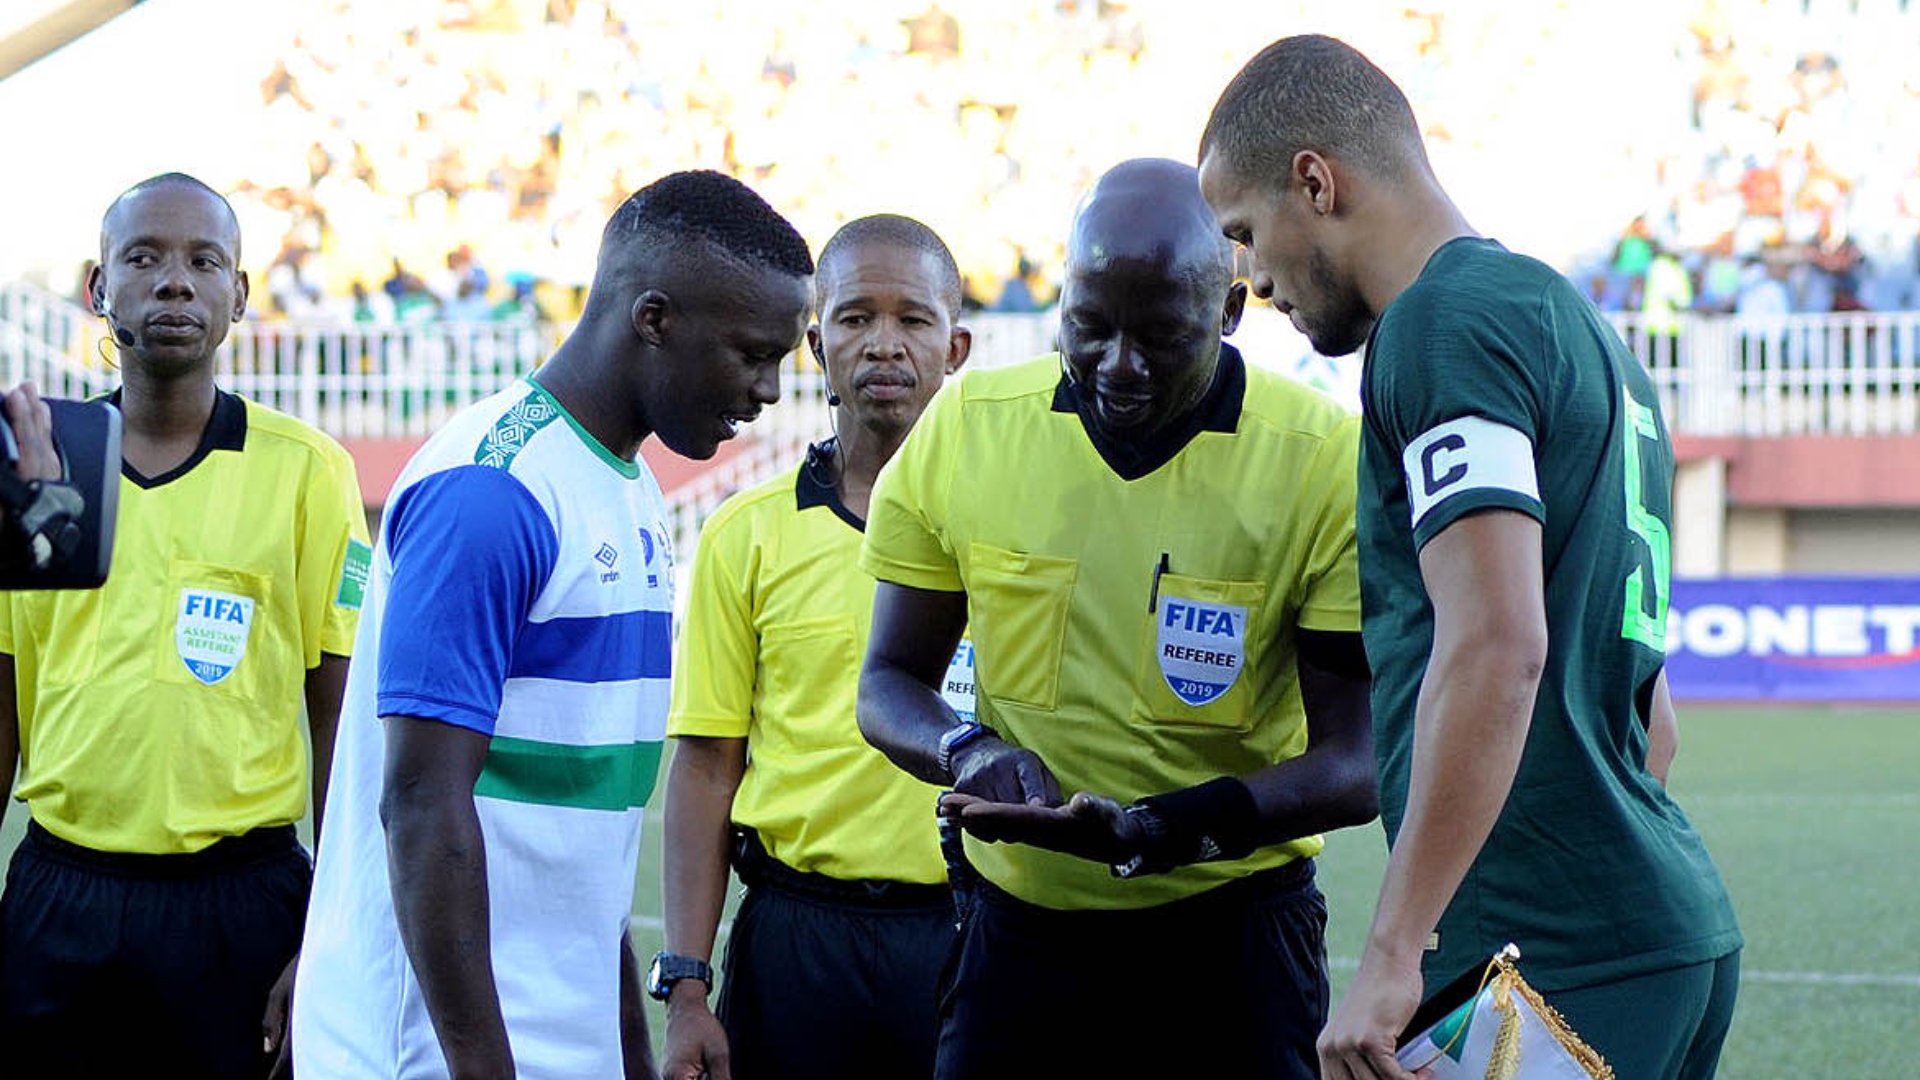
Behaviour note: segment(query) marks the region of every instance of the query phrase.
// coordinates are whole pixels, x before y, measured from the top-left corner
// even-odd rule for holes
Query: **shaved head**
[[[1121,163],[1104,174],[1079,204],[1070,234],[1060,303],[1059,348],[1089,421],[1115,441],[1139,443],[1190,420],[1214,378],[1223,337],[1237,325],[1246,291],[1232,280],[1232,249],[1201,193],[1195,168],[1165,159],[1137,159]]]
[[[237,266],[241,252],[241,240],[238,219],[226,198],[204,182],[188,174],[177,172],[170,172],[148,178],[128,189],[115,199],[103,217],[100,239],[101,261],[107,261],[112,237],[121,226],[128,210],[144,193],[159,189],[189,190],[203,194],[219,205],[230,228],[231,252]]]
[[[1162,262],[1169,278],[1191,282],[1205,291],[1223,294],[1233,278],[1233,246],[1223,235],[1213,213],[1201,195],[1196,168],[1167,159],[1133,159],[1115,166],[1101,177],[1078,205],[1067,245],[1067,267],[1097,272],[1116,261]]]

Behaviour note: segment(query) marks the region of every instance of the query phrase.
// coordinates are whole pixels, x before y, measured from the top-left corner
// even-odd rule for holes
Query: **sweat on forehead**
[[[1166,159],[1136,159],[1120,163],[1102,176],[1083,199],[1076,213],[1066,254],[1070,265],[1092,268],[1117,260],[1165,261],[1171,271],[1212,272],[1230,279],[1232,270],[1232,249],[1200,192],[1196,168]]]

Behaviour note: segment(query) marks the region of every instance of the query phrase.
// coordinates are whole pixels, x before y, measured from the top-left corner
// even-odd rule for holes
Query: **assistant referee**
[[[874,581],[856,566],[872,485],[934,394],[969,355],[970,332],[958,324],[962,286],[953,256],[934,231],[909,217],[877,215],[854,220],[829,239],[818,260],[815,301],[819,320],[807,336],[830,381],[837,437],[811,449],[803,464],[726,502],[701,530],[667,729],[676,744],[667,784],[664,882],[667,951],[656,961],[656,988],[669,996],[665,1076],[715,1078],[926,1077],[933,1068],[937,975],[953,941],[953,910],[933,817],[938,789],[900,772],[861,739],[853,716],[857,674],[871,616]],[[707,1006],[711,957],[731,862],[748,891],[729,940],[718,1020]],[[957,706],[969,708],[972,650],[963,644],[944,672]]]
[[[102,225],[101,263],[87,284],[118,345],[123,384],[111,399],[126,418],[113,570],[100,590],[12,593],[0,602],[0,791],[21,766],[15,796],[29,804],[32,820],[9,869],[0,922],[0,1051],[19,1075],[257,1077],[267,1072],[262,1027],[278,1052],[312,871],[293,829],[312,795],[317,834],[333,737],[371,551],[354,466],[344,448],[305,424],[216,388],[213,355],[247,302],[238,226],[228,202],[194,178],[169,173],[138,185],[115,200]],[[303,705],[312,739],[312,766],[299,724]],[[278,1015],[262,1021],[276,986]]]
[[[858,710],[864,734],[907,772],[956,789],[941,809],[968,831],[966,852],[985,882],[968,891],[960,951],[944,990],[938,1077],[1178,1075],[1195,1069],[1236,1077],[1315,1077],[1313,1042],[1328,1008],[1323,899],[1312,881],[1320,831],[1370,820],[1374,804],[1353,524],[1357,421],[1314,392],[1248,365],[1221,337],[1235,329],[1246,295],[1190,166],[1146,159],[1116,165],[1082,203],[1073,225],[1060,312],[1060,356],[963,378],[937,398],[878,484],[861,563],[880,579]],[[936,694],[943,663],[965,624],[976,645],[978,724],[955,715]]]

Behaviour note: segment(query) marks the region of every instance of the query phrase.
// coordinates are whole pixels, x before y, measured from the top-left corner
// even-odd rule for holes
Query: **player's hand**
[[[724,1029],[710,1009],[698,980],[687,980],[675,985],[668,998],[665,1056],[661,1073],[663,1080],[731,1080],[729,1045]]]
[[[1396,1040],[1419,1005],[1424,986],[1418,964],[1394,963],[1370,951],[1363,959],[1356,978],[1334,1011],[1317,1044],[1323,1080],[1424,1080],[1432,1075],[1429,1068],[1410,1074],[1395,1058]]]
[[[63,470],[53,438],[51,412],[32,382],[23,382],[5,395],[0,404],[13,431],[18,450],[17,474],[22,481],[60,481],[63,477]]]
[[[285,1080],[293,1075],[292,1069],[290,1027],[290,1007],[298,960],[297,955],[289,962],[271,989],[262,1021],[265,1053],[271,1055],[273,1059],[269,1075],[270,1080]]]
[[[1108,864],[1124,861],[1137,853],[1141,836],[1140,826],[1126,815],[1124,807],[1109,797],[1082,791],[1062,806],[1047,806],[1034,804],[993,802],[957,793],[941,797],[940,814],[955,819],[963,828],[980,839],[991,842],[1022,843]]]
[[[1051,807],[1060,806],[1063,797],[1057,781],[1041,759],[1031,751],[1013,746],[989,733],[978,738],[960,748],[953,761],[955,792],[989,802],[1017,804],[1035,804]]]

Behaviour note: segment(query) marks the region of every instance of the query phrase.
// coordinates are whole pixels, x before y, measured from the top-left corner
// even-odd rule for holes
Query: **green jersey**
[[[1699,834],[1644,765],[1651,691],[1663,663],[1670,560],[1672,450],[1649,375],[1592,307],[1553,269],[1486,240],[1465,237],[1440,247],[1418,278],[1379,318],[1367,354],[1362,390],[1365,415],[1358,514],[1365,643],[1374,674],[1372,705],[1383,817],[1391,844],[1404,818],[1412,762],[1415,704],[1431,653],[1435,621],[1417,559],[1422,546],[1464,515],[1492,508],[1528,514],[1542,525],[1544,566],[1512,569],[1543,575],[1549,649],[1518,773],[1497,823],[1441,920],[1424,965],[1429,985],[1442,985],[1512,941],[1521,948],[1529,978],[1544,991],[1586,985],[1721,957],[1742,944],[1730,901]]]

